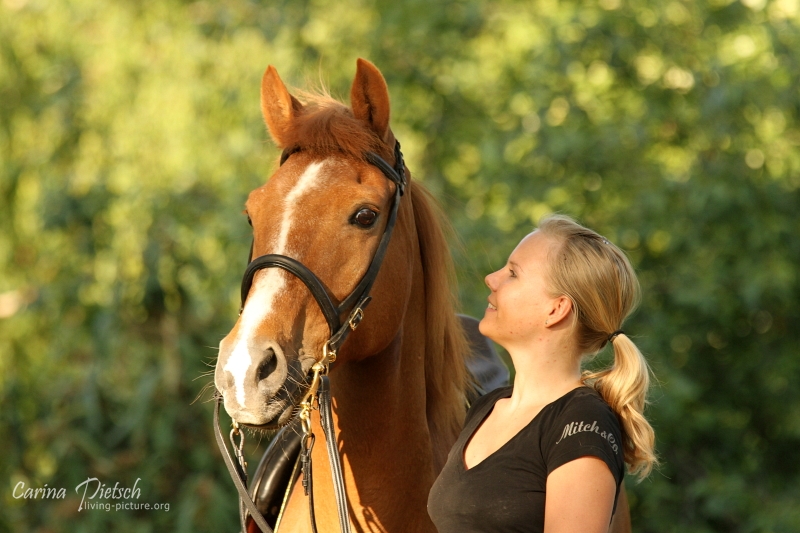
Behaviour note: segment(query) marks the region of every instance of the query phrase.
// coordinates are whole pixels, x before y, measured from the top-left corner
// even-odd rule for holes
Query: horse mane
[[[426,400],[427,416],[432,442],[434,460],[439,468],[444,465],[448,451],[462,429],[466,407],[466,391],[471,383],[464,359],[469,352],[469,346],[459,320],[456,315],[456,296],[454,292],[455,272],[446,236],[454,232],[428,190],[414,181],[410,182],[410,191],[419,243],[420,254],[423,268],[426,304],[426,347],[425,352]]]

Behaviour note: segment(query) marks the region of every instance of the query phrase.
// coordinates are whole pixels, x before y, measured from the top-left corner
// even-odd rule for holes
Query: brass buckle
[[[327,366],[331,363],[335,362],[337,357],[337,353],[330,345],[330,340],[325,343],[323,347],[323,354],[322,363],[324,366],[325,373],[327,373]]]
[[[337,356],[336,351],[331,348],[329,340],[323,346],[323,355],[322,359],[314,364],[311,369],[313,373],[312,379],[308,389],[302,399],[299,405],[300,409],[299,416],[304,434],[308,439],[311,434],[311,411],[319,406],[313,405],[317,398],[317,394],[319,386],[321,380],[320,375],[327,374],[329,364],[335,361]]]
[[[325,372],[326,366],[321,362],[317,362],[312,367],[313,373],[312,381],[300,404],[300,409],[299,417],[301,421],[304,434],[307,436],[311,434],[311,412],[314,408],[314,403],[317,393],[320,381],[320,375]]]
[[[362,308],[358,306],[351,315],[350,319],[348,321],[349,327],[354,331],[358,326],[363,319],[364,315]]]

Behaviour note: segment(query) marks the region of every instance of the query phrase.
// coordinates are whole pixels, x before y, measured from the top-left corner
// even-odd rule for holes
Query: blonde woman
[[[655,463],[653,430],[643,415],[650,372],[644,357],[620,327],[639,301],[639,285],[625,253],[603,237],[562,215],[544,218],[537,230],[525,237],[513,251],[505,267],[485,277],[491,294],[479,330],[507,350],[516,370],[514,385],[487,393],[471,407],[462,432],[431,491],[427,507],[439,533],[494,532],[607,533],[613,515],[627,463],[629,473],[645,477]],[[613,344],[614,360],[612,367],[592,374],[582,373],[581,361],[609,343]]]

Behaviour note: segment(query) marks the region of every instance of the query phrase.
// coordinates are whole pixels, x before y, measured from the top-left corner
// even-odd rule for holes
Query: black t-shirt
[[[512,387],[505,387],[491,392],[480,398],[468,412],[464,428],[449,454],[447,462],[429,493],[428,511],[439,533],[479,533],[543,532],[544,527],[545,491],[548,474],[561,465],[584,456],[595,456],[605,461],[616,480],[617,494],[625,472],[620,425],[616,415],[595,390],[588,387],[576,388],[543,408],[533,420],[499,449],[469,470],[465,469],[463,456],[466,443],[493,408],[497,400],[511,396]]]

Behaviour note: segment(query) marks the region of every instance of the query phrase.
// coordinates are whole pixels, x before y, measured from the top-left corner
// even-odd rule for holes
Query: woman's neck
[[[559,339],[554,338],[520,347],[512,347],[508,350],[515,368],[514,388],[511,399],[513,404],[524,405],[545,405],[557,399],[573,389],[582,385],[580,364],[581,360],[579,351],[571,344]]]

